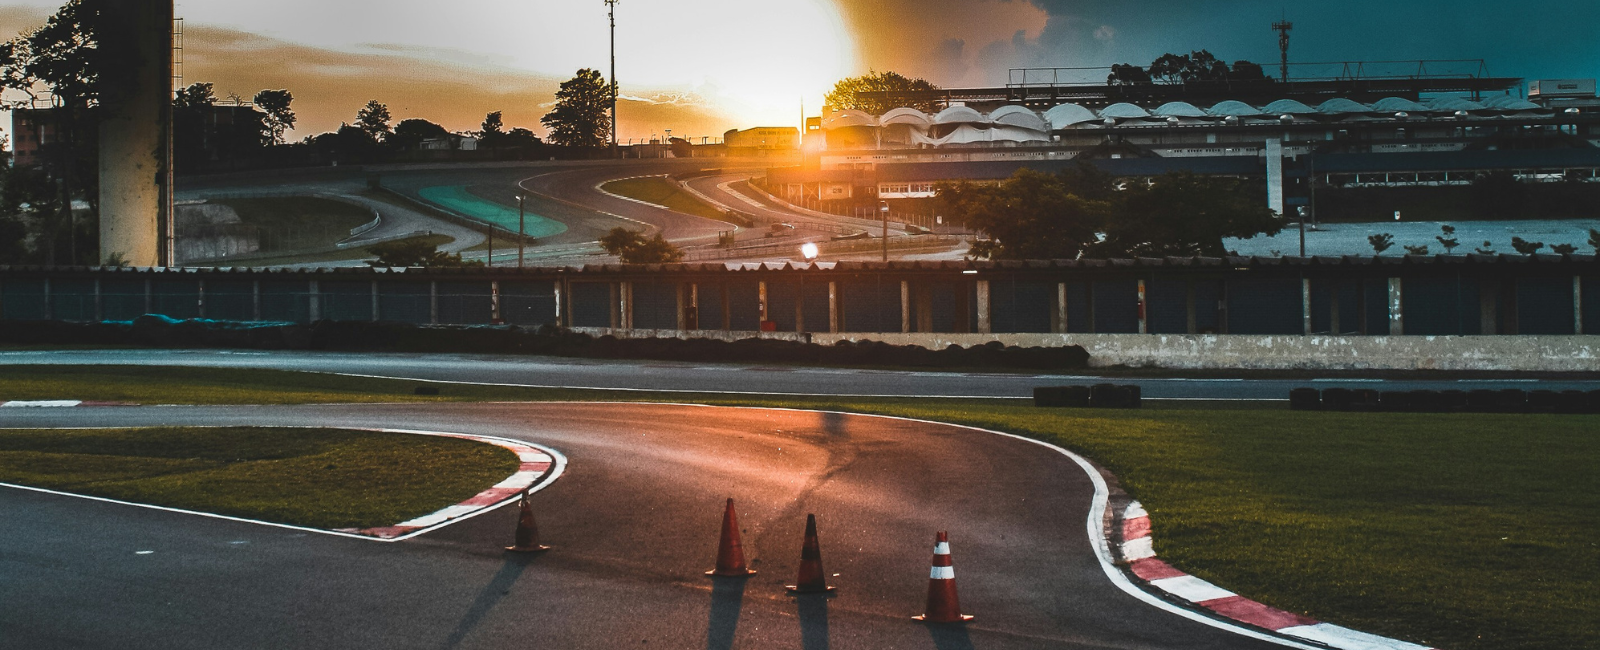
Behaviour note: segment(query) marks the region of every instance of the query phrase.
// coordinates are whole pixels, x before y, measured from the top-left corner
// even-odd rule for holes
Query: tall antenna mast
[[[1281,80],[1286,83],[1289,81],[1288,64],[1288,55],[1290,43],[1290,32],[1293,28],[1293,23],[1285,19],[1273,23],[1272,29],[1279,32],[1279,45],[1281,53]]]
[[[618,127],[616,110],[618,89],[616,77],[616,70],[615,7],[618,0],[604,0],[608,8],[608,17],[610,25],[610,93],[611,141],[612,157],[616,158],[618,154]]]

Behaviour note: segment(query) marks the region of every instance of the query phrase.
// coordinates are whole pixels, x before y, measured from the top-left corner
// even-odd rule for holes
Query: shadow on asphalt
[[[742,607],[742,601],[748,579],[744,578],[714,577],[706,649],[711,650],[731,650],[733,646]]]
[[[927,624],[928,630],[936,648],[940,650],[973,650],[974,647],[970,639],[965,625],[953,624]]]
[[[483,620],[496,604],[506,596],[535,556],[511,555],[488,583],[469,607],[461,620],[451,632],[442,647],[447,650],[458,646]]]
[[[807,594],[796,596],[803,650],[828,650],[829,646],[828,602],[830,594]]]

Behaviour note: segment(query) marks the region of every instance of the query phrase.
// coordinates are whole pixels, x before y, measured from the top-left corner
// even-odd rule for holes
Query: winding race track
[[[1071,458],[1036,443],[948,425],[828,413],[664,405],[522,404],[18,409],[0,413],[0,427],[187,425],[297,425],[413,428],[516,438],[551,446],[570,459],[565,475],[533,498],[548,555],[507,556],[515,510],[507,507],[401,543],[379,543],[0,487],[0,510],[8,515],[0,542],[0,646],[11,648],[94,647],[145,648],[522,648],[1272,648],[1284,645],[1135,596],[1113,582],[1086,532],[1096,494],[1090,475]],[[949,530],[963,609],[978,619],[964,627],[926,626],[909,618],[922,610],[933,535]],[[704,577],[714,560],[722,501],[737,498],[746,553],[759,573],[745,580]],[[781,586],[795,577],[806,513],[819,516],[824,566],[838,596],[786,597]]]

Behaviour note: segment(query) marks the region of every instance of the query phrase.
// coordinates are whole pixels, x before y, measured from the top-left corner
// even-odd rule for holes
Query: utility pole
[[[1288,66],[1288,54],[1290,42],[1290,32],[1293,28],[1293,23],[1285,19],[1274,23],[1271,28],[1280,33],[1279,42],[1281,57],[1281,81],[1287,83],[1289,79]]]
[[[618,129],[616,108],[618,87],[616,77],[616,71],[615,6],[618,0],[604,0],[608,8],[608,17],[610,25],[610,96],[611,140],[612,158],[618,158],[618,139],[617,135]]]
[[[524,265],[524,254],[526,237],[525,234],[525,214],[524,205],[525,195],[519,194],[517,198],[519,205],[519,231],[518,254],[518,268],[521,269]]]

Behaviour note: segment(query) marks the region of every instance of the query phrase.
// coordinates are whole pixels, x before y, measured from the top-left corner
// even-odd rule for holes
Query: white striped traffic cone
[[[938,531],[932,560],[926,609],[924,615],[915,616],[914,619],[932,623],[962,623],[970,620],[974,617],[961,614],[957,592],[947,533]]]

